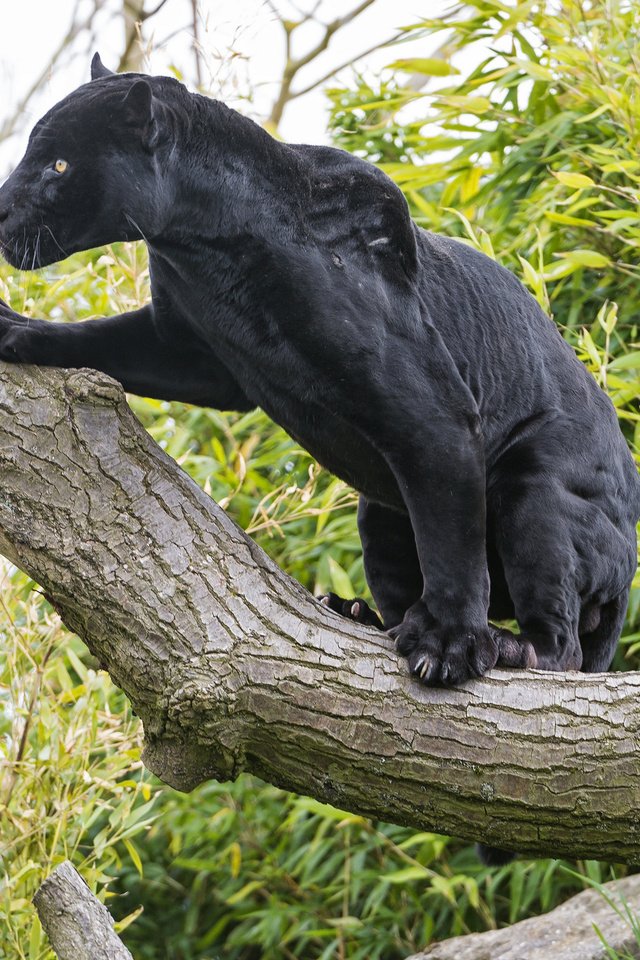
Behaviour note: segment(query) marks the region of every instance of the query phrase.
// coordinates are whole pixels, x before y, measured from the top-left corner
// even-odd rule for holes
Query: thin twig
[[[93,9],[81,22],[76,19],[81,0],[77,0],[74,9],[70,25],[65,35],[47,63],[23,96],[18,102],[12,115],[4,120],[0,128],[0,142],[10,137],[15,131],[19,121],[22,117],[30,100],[51,74],[59,59],[65,51],[82,32],[90,28],[94,18],[103,5],[104,0],[94,0]]]
[[[196,85],[199,91],[202,86],[202,78],[201,49],[199,35],[199,23],[198,0],[191,0],[192,12],[193,36],[193,42],[192,44],[194,53]]]

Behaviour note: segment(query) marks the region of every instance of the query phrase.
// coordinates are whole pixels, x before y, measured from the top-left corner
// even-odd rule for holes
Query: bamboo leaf
[[[332,586],[336,593],[345,598],[349,598],[355,596],[355,591],[351,581],[348,575],[341,565],[329,554],[328,560],[329,570]]]
[[[609,257],[596,251],[583,249],[559,253],[559,257],[579,266],[594,268],[605,268],[611,265],[611,261]]]
[[[595,186],[594,182],[589,176],[578,173],[563,171],[553,171],[553,175],[564,185],[568,186],[575,189],[580,189]]]
[[[405,884],[415,880],[432,880],[432,873],[427,868],[417,865],[384,874],[381,878],[386,882],[393,884]]]
[[[608,363],[608,369],[613,370],[630,370],[640,369],[640,351],[636,351],[617,357]]]
[[[124,837],[123,842],[140,876],[143,877],[143,869],[141,859],[137,850],[132,842],[128,839]]]
[[[400,59],[395,61],[388,65],[390,69],[395,69],[404,72],[415,73],[433,76],[445,76],[461,73],[458,69],[444,59],[438,58],[415,58],[411,59]]]

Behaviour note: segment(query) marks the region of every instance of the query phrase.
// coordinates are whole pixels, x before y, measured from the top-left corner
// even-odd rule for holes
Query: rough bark
[[[145,726],[147,766],[172,786],[187,791],[208,778],[231,779],[246,769],[277,785],[366,815],[524,851],[635,862],[640,861],[639,799],[640,674],[583,675],[498,672],[458,690],[426,689],[410,678],[385,635],[338,618],[290,579],[159,449],[130,412],[120,387],[100,373],[2,365],[0,369],[0,551],[38,580],[68,626],[77,632],[129,697]]]
[[[584,891],[547,914],[522,921],[508,928],[452,938],[435,945],[406,960],[525,960],[603,960],[614,955],[606,952],[603,941],[621,957],[640,957],[640,946],[631,926],[630,919],[640,911],[640,874],[604,885],[602,894],[596,890]]]
[[[83,879],[69,861],[65,861],[44,881],[35,894],[34,901],[41,923],[59,960],[132,960],[132,956],[114,932],[112,919],[105,906],[96,899]]]

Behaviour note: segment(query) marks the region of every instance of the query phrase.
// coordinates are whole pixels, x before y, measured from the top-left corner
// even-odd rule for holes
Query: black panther
[[[328,468],[360,492],[358,520],[368,581],[382,619],[415,676],[428,685],[456,685],[500,665],[593,671],[608,669],[621,630],[636,562],[635,524],[640,514],[640,482],[610,402],[517,278],[490,259],[462,243],[424,231],[411,220],[403,194],[377,167],[334,148],[284,144],[220,102],[194,94],[172,78],[110,73],[95,55],[91,80],[52,108],[33,128],[25,156],[0,190],[0,249],[15,268],[33,269],[98,245],[125,240],[145,240],[149,254],[152,302],[129,314],[71,324],[24,318],[4,304],[0,308],[0,357],[4,361],[102,369],[133,393],[240,411],[261,407]],[[328,596],[330,606],[364,622],[379,622],[365,603]],[[519,635],[491,625],[515,617]]]

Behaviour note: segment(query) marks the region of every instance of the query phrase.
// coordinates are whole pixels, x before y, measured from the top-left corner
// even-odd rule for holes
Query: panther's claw
[[[426,685],[457,686],[470,679],[481,676],[497,664],[499,649],[497,640],[488,626],[451,626],[443,627],[436,623],[422,602],[418,602],[408,610],[402,622],[389,632],[396,641],[398,652],[407,657],[410,673]]]

